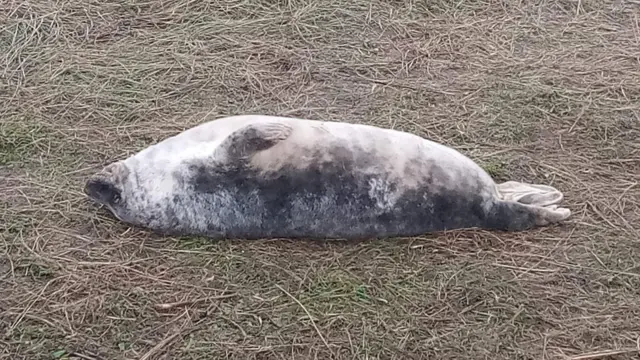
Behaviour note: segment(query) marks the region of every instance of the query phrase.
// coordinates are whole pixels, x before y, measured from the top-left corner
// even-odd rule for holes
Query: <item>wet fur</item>
[[[87,193],[97,201],[103,203],[122,221],[150,228],[159,233],[182,235],[202,235],[214,238],[358,238],[412,236],[436,231],[474,227],[504,230],[522,230],[560,220],[550,210],[510,201],[499,201],[493,180],[475,163],[455,150],[408,133],[363,125],[261,116],[238,116],[211,121],[170,138],[110,167],[109,173],[102,172],[87,183]],[[95,187],[95,179],[107,179],[112,177],[111,188]],[[108,200],[116,192],[120,200],[116,205]],[[112,176],[115,171],[126,175]]]

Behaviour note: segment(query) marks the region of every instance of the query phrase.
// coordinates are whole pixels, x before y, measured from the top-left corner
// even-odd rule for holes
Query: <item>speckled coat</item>
[[[85,191],[93,200],[104,205],[121,221],[151,229],[159,233],[177,235],[198,235],[216,238],[362,238],[412,236],[442,230],[474,227],[503,230],[522,230],[563,220],[571,214],[568,209],[538,206],[500,199],[496,185],[488,174],[474,162],[453,149],[409,133],[365,125],[254,115],[246,115],[218,119],[197,126],[149,147],[126,159],[113,163],[86,181]]]

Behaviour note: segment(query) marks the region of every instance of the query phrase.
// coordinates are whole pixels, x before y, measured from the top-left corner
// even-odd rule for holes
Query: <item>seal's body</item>
[[[265,116],[246,115],[223,118],[199,125],[150,147],[124,160],[111,164],[87,181],[85,192],[94,200],[107,206],[118,219],[130,224],[146,227],[160,233],[176,235],[198,235],[216,238],[362,238],[412,236],[430,232],[471,227],[502,230],[522,230],[564,220],[570,215],[570,211],[551,204],[545,207],[504,199],[490,176],[474,162],[453,149],[408,133],[365,125]]]

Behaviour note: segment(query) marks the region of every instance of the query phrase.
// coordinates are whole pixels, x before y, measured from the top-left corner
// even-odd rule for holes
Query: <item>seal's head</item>
[[[85,194],[94,201],[108,208],[119,220],[127,222],[133,222],[134,214],[129,205],[132,194],[130,192],[131,187],[126,185],[129,183],[130,171],[126,165],[122,162],[116,162],[107,166],[99,172],[91,176],[86,182],[84,189]]]

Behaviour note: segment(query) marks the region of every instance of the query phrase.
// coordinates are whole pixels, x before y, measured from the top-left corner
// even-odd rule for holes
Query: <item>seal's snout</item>
[[[122,187],[129,173],[129,169],[121,162],[116,162],[108,165],[99,172],[88,178],[83,189],[86,195],[96,202],[106,205],[114,205],[120,202],[122,194]]]
[[[118,202],[120,198],[121,192],[118,188],[113,178],[108,174],[100,173],[93,176],[88,179],[85,184],[84,189],[85,194],[93,200],[102,204],[113,204]]]

